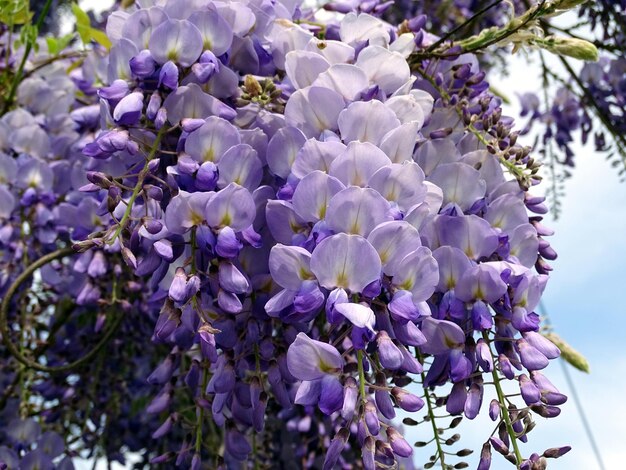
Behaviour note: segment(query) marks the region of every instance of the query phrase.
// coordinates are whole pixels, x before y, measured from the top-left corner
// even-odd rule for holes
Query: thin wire
[[[559,362],[569,388],[577,410],[582,422],[583,427],[588,440],[591,446],[600,470],[606,470],[600,450],[595,439],[589,422],[584,411],[583,407],[565,360],[561,359]],[[550,326],[551,322],[547,310],[543,301],[540,301],[540,309],[546,325]]]

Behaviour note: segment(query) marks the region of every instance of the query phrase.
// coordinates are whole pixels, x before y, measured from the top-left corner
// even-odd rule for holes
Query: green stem
[[[511,441],[516,459],[516,467],[519,469],[523,459],[517,442],[516,434],[513,428],[506,404],[505,396],[501,387],[499,375],[495,367],[492,370],[492,376],[500,405],[501,415],[505,423],[506,429]],[[491,351],[491,342],[486,332],[484,330],[482,334],[484,340],[489,346]]]
[[[10,354],[18,361],[26,366],[39,371],[51,373],[55,373],[64,372],[75,368],[93,358],[108,342],[123,320],[124,315],[120,314],[98,343],[86,354],[77,360],[73,362],[60,366],[56,366],[52,367],[43,365],[27,357],[11,342],[10,335],[11,333],[8,324],[8,314],[12,298],[23,283],[26,282],[35,271],[45,265],[57,259],[73,254],[74,250],[71,248],[64,248],[51,253],[40,258],[33,263],[21,274],[17,278],[9,287],[2,301],[0,309],[0,334],[5,345]]]
[[[202,445],[203,427],[202,429],[204,418],[204,408],[199,406],[199,410],[196,425],[196,429],[195,452],[199,455],[201,452]],[[200,394],[203,395],[207,385],[208,381],[208,376],[207,367],[203,368],[202,385],[201,389]]]
[[[441,464],[441,468],[445,470],[445,453],[443,450],[441,442],[435,420],[435,416],[430,397],[430,393],[427,387],[423,386],[425,394],[425,399],[427,406],[427,410],[429,418],[432,428],[433,432],[433,436],[436,444],[437,450],[438,458]],[[421,374],[422,384],[424,384],[425,380],[425,375],[423,371]]]
[[[12,104],[22,77],[25,65],[32,49],[36,41],[36,36],[41,28],[51,6],[53,0],[47,0],[35,24],[36,32],[34,41],[30,36],[26,45],[23,57],[19,67],[15,75],[14,75],[9,94],[0,113],[0,115],[4,115]]]
[[[358,369],[359,379],[359,387],[361,400],[364,404],[367,400],[365,388],[365,376],[363,362],[363,351],[359,349],[357,352]]]
[[[149,169],[149,162],[153,159],[157,152],[161,141],[164,135],[167,131],[164,125],[157,134],[144,165],[138,176],[138,180],[135,186],[132,194],[128,201],[126,209],[124,214],[118,225],[118,227],[112,237],[106,242],[110,245],[114,243],[126,226],[131,215],[134,203],[139,194],[142,189],[144,180],[148,173]]]

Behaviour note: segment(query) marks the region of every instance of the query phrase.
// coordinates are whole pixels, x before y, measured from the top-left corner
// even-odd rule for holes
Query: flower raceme
[[[500,450],[514,445],[513,461],[522,466],[516,440],[526,440],[531,409],[542,416],[554,416],[565,397],[539,372],[559,351],[538,332],[540,318],[533,312],[546,284],[549,267],[539,255],[549,247],[538,217],[527,214],[540,205],[501,164],[503,156],[479,139],[490,130],[463,122],[468,108],[502,126],[498,103],[474,77],[480,72],[473,56],[432,64],[434,84],[454,86],[466,109],[412,74],[408,59],[425,36],[402,32],[372,15],[350,13],[329,22],[324,40],[314,34],[312,15],[297,2],[228,2],[164,0],[111,13],[106,27],[113,48],[94,73],[107,85],[97,90],[75,77],[76,86],[94,98],[92,108],[72,111],[75,145],[64,161],[54,155],[60,136],[45,133],[27,104],[0,119],[0,166],[10,177],[0,181],[0,242],[8,257],[15,259],[24,219],[47,252],[56,244],[73,244],[84,251],[69,263],[46,266],[41,275],[60,298],[70,279],[79,279],[82,287],[66,290],[75,303],[88,311],[104,304],[107,291],[112,309],[124,308],[128,328],[149,320],[154,332],[138,344],[167,352],[145,357],[141,367],[150,386],[159,388],[144,409],[158,443],[139,440],[128,449],[167,449],[159,456],[148,450],[153,463],[199,466],[218,461],[216,468],[243,468],[245,460],[275,465],[287,447],[308,468],[392,466],[413,454],[395,418],[397,408],[413,413],[436,406],[432,394],[436,387],[452,383],[445,409],[473,420],[482,410],[486,373],[499,392],[497,408],[487,410],[505,431]],[[527,408],[506,408],[499,380],[516,381]],[[72,166],[78,185],[64,186],[54,172]],[[271,437],[288,430],[293,439],[279,446]],[[13,276],[2,261],[2,290]],[[412,382],[420,382],[427,394],[421,399]],[[21,134],[36,135],[29,144]]]

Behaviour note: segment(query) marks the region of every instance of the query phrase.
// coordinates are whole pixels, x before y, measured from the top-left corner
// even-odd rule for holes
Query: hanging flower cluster
[[[523,458],[519,445],[534,426],[532,414],[553,418],[566,399],[541,372],[560,351],[540,333],[537,307],[556,254],[544,238],[552,233],[540,224],[545,205],[527,189],[540,180],[528,149],[517,146],[511,120],[504,117],[474,57],[462,55],[443,60],[415,61],[412,54],[434,42],[421,21],[399,30],[371,15],[352,12],[324,24],[297,2],[224,2],[165,0],[111,13],[105,30],[113,45],[108,55],[92,52],[69,73],[36,75],[21,82],[17,108],[0,119],[0,221],[2,316],[2,364],[10,387],[56,403],[39,417],[66,430],[78,422],[65,412],[85,397],[91,405],[82,412],[84,448],[102,447],[107,459],[123,461],[124,448],[142,454],[154,464],[233,469],[287,462],[300,468],[385,468],[401,462],[409,469],[413,448],[395,418],[399,410],[434,421],[434,407],[472,420],[483,410],[497,423],[498,435],[487,436],[478,468],[489,468],[492,447],[521,469],[536,469],[570,449],[557,448]],[[17,408],[0,410],[29,432],[7,435],[6,443],[25,442],[12,453],[0,446],[0,460],[11,469],[36,440],[35,421],[25,419],[30,404],[21,402]],[[43,298],[28,303],[20,271],[40,268],[31,288]],[[28,336],[24,316],[32,320],[47,314],[52,339],[41,327]],[[504,394],[504,381],[512,381],[522,400]],[[92,373],[110,379],[107,387],[89,385]],[[39,372],[25,378],[13,358]],[[435,388],[452,385],[442,402],[434,396]],[[436,432],[439,462],[447,466]],[[81,454],[67,442],[67,456]],[[483,408],[484,396],[494,399]]]

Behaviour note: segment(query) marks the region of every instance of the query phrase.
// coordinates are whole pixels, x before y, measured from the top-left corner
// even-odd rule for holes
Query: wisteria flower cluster
[[[497,425],[481,451],[478,469],[490,468],[492,448],[520,469],[545,468],[547,458],[561,457],[570,447],[553,448],[523,457],[521,445],[535,425],[531,416],[556,417],[566,399],[541,372],[560,350],[542,335],[536,309],[556,254],[546,239],[552,232],[541,224],[545,201],[527,191],[541,179],[529,149],[521,147],[473,54],[453,53],[443,59],[418,59],[415,54],[436,42],[420,19],[397,27],[367,13],[348,11],[323,23],[297,2],[143,1],[110,15],[105,29],[112,46],[107,54],[101,46],[33,71],[19,86],[16,107],[0,118],[0,204],[2,379],[0,418],[12,422],[0,436],[0,465],[11,468],[71,468],[73,456],[124,462],[129,451],[153,466],[203,468],[412,468],[413,447],[403,426],[428,429],[437,448],[425,467],[464,468],[441,448],[459,440],[439,433],[486,412]],[[472,450],[453,451],[462,458]]]

